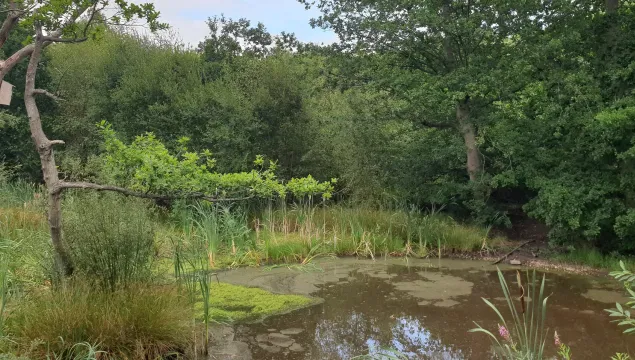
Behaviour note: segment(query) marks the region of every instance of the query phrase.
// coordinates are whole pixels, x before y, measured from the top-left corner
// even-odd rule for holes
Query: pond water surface
[[[495,267],[483,262],[450,260],[415,261],[398,259],[373,261],[348,259],[318,261],[316,268],[302,270],[283,268],[270,269],[240,269],[221,274],[219,280],[237,284],[261,287],[274,292],[304,294],[324,299],[320,304],[286,314],[270,317],[261,323],[237,326],[235,339],[248,344],[253,359],[346,359],[378,351],[382,348],[393,348],[405,353],[412,359],[491,359],[491,342],[485,334],[468,333],[475,321],[495,333],[499,321],[494,312],[483,302],[482,297],[490,299],[506,315],[508,311],[500,287]],[[547,273],[546,293],[552,295],[549,299],[547,324],[553,337],[553,329],[558,330],[561,340],[571,347],[575,359],[609,359],[616,352],[635,352],[635,336],[625,337],[602,309],[614,307],[615,301],[625,301],[618,284],[609,279],[593,278],[576,275]],[[515,269],[503,268],[510,287],[515,289]],[[546,348],[553,349],[553,340],[549,337]]]

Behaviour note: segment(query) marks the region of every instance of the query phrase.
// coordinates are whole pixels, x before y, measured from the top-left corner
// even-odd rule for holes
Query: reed
[[[548,330],[545,330],[545,323],[547,308],[547,303],[549,296],[545,296],[545,278],[544,273],[538,287],[535,269],[531,274],[527,271],[525,285],[523,285],[521,273],[517,271],[516,278],[518,285],[518,298],[512,294],[502,272],[498,268],[498,277],[510,314],[511,318],[508,322],[498,308],[488,300],[483,298],[484,302],[495,312],[501,322],[498,329],[499,338],[475,322],[476,327],[469,332],[479,332],[487,334],[493,342],[494,348],[498,355],[505,359],[523,359],[542,360],[544,356],[545,343],[547,338]]]

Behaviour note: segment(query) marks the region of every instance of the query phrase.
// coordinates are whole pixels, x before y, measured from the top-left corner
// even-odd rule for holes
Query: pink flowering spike
[[[505,326],[501,326],[499,323],[499,333],[502,338],[509,342],[511,342],[511,338],[509,332],[506,328]]]
[[[555,346],[560,347],[562,343],[561,342],[558,334],[556,330],[554,333],[554,340]]]

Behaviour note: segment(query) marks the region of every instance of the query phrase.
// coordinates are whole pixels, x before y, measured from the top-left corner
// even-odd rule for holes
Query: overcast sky
[[[295,33],[299,40],[306,42],[329,43],[336,41],[336,35],[321,29],[312,29],[308,22],[312,18],[320,15],[317,9],[306,10],[297,0],[154,0],[155,7],[161,12],[161,20],[170,24],[173,30],[177,32],[185,43],[196,46],[209,32],[205,21],[210,17],[223,14],[227,17],[236,19],[245,18],[251,20],[254,25],[258,22],[262,22],[272,34],[277,34],[283,31]]]

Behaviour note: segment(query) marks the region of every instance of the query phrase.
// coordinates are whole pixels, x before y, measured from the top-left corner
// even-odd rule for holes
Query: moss
[[[256,321],[275,314],[279,314],[310,305],[314,300],[310,298],[298,295],[288,295],[274,294],[258,288],[253,288],[240,286],[224,283],[215,283],[210,286],[211,293],[210,306],[210,316],[213,320],[235,322]],[[202,304],[198,304],[197,308],[202,314]]]

